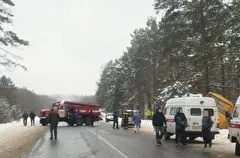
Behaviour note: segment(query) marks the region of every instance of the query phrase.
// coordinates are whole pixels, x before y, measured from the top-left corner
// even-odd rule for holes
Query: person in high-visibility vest
[[[147,119],[151,119],[151,117],[152,113],[150,109],[148,108],[146,112]]]

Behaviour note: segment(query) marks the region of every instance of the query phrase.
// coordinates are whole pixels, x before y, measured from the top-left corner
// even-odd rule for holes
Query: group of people
[[[179,141],[184,145],[186,145],[186,134],[185,129],[188,125],[187,123],[187,119],[181,108],[180,107],[174,117],[174,120],[176,124],[175,127],[176,138],[175,139],[176,144],[180,143],[179,142]],[[162,144],[161,140],[167,127],[167,124],[166,119],[161,108],[158,108],[154,114],[152,119],[152,123],[154,127],[156,134],[156,138],[157,144]],[[202,132],[204,143],[204,147],[207,147],[208,143],[210,148],[212,144],[211,129],[213,122],[210,115],[208,111],[204,111],[204,114],[202,120]]]
[[[57,139],[57,128],[59,120],[59,115],[56,108],[52,107],[48,117],[48,120],[47,120],[50,125],[50,133],[51,135],[49,139],[52,140],[53,140],[53,137],[56,141]],[[23,118],[23,122],[24,126],[27,126],[27,120],[29,116],[31,121],[31,126],[35,126],[35,116],[36,116],[34,112],[32,110],[29,114],[26,112],[24,112],[22,116]]]
[[[24,126],[27,126],[27,120],[29,116],[30,118],[31,122],[31,126],[35,126],[35,117],[36,115],[32,110],[29,114],[28,116],[28,113],[26,112],[24,112],[22,116],[23,118],[23,122]]]
[[[133,121],[135,129],[134,131],[135,133],[139,132],[139,130],[141,123],[141,119],[139,111],[135,111],[133,115]],[[123,115],[122,120],[123,118],[122,123],[123,121],[122,125],[124,129],[127,129],[129,124],[129,117],[127,112],[124,112]],[[117,112],[114,112],[113,117],[113,129],[117,129],[119,128],[118,125],[119,127],[118,122],[118,117],[119,117]]]

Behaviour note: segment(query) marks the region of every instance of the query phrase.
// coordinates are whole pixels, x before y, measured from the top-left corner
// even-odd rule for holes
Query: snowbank
[[[25,157],[27,153],[31,151],[31,150],[34,145],[43,134],[47,131],[47,127],[42,127],[44,126],[39,125],[39,118],[36,118],[35,121],[36,126],[31,126],[30,123],[30,119],[28,119],[28,124],[27,126],[23,126],[23,120],[21,119],[18,121],[14,121],[9,123],[1,124],[0,125],[0,136],[1,134],[0,141],[0,147],[1,145],[0,152],[0,157]]]
[[[9,131],[15,129],[16,129],[21,126],[22,128],[23,124],[23,119],[21,119],[19,120],[6,123],[0,124],[0,134],[5,133],[3,132]],[[39,117],[36,117],[35,120],[35,125],[38,126],[39,124]],[[27,122],[27,126],[30,126],[31,125],[30,118],[28,118]]]

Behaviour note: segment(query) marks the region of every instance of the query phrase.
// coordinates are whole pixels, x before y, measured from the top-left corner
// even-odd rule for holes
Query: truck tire
[[[240,156],[240,144],[237,140],[236,142],[235,151],[235,155],[238,156]]]
[[[91,123],[90,117],[86,117],[84,118],[84,122],[88,127]]]
[[[76,123],[78,126],[82,126],[84,122],[83,118],[82,118],[80,119],[78,120],[80,121],[76,121]]]
[[[46,126],[48,124],[45,122],[40,123],[43,125],[41,126]]]
[[[45,119],[41,119],[40,122],[42,125],[42,126],[46,126],[47,124],[47,120]]]
[[[197,137],[191,136],[189,138],[190,141],[194,141]]]
[[[169,133],[165,133],[165,140],[170,140],[170,138],[171,134]]]

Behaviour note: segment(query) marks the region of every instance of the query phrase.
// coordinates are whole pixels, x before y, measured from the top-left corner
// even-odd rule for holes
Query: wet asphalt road
[[[132,130],[124,131],[123,129],[115,130],[112,129],[110,124],[99,122],[93,127],[82,126],[80,127],[70,127],[65,125],[61,125],[58,129],[58,135],[59,139],[56,141],[50,141],[48,132],[39,142],[28,156],[30,158],[95,158],[194,158],[210,158],[217,157],[207,152],[203,152],[199,150],[194,149],[188,146],[181,146],[183,145],[176,146],[173,141],[164,141],[161,146],[157,146],[153,135],[148,133],[139,133],[135,134]]]

